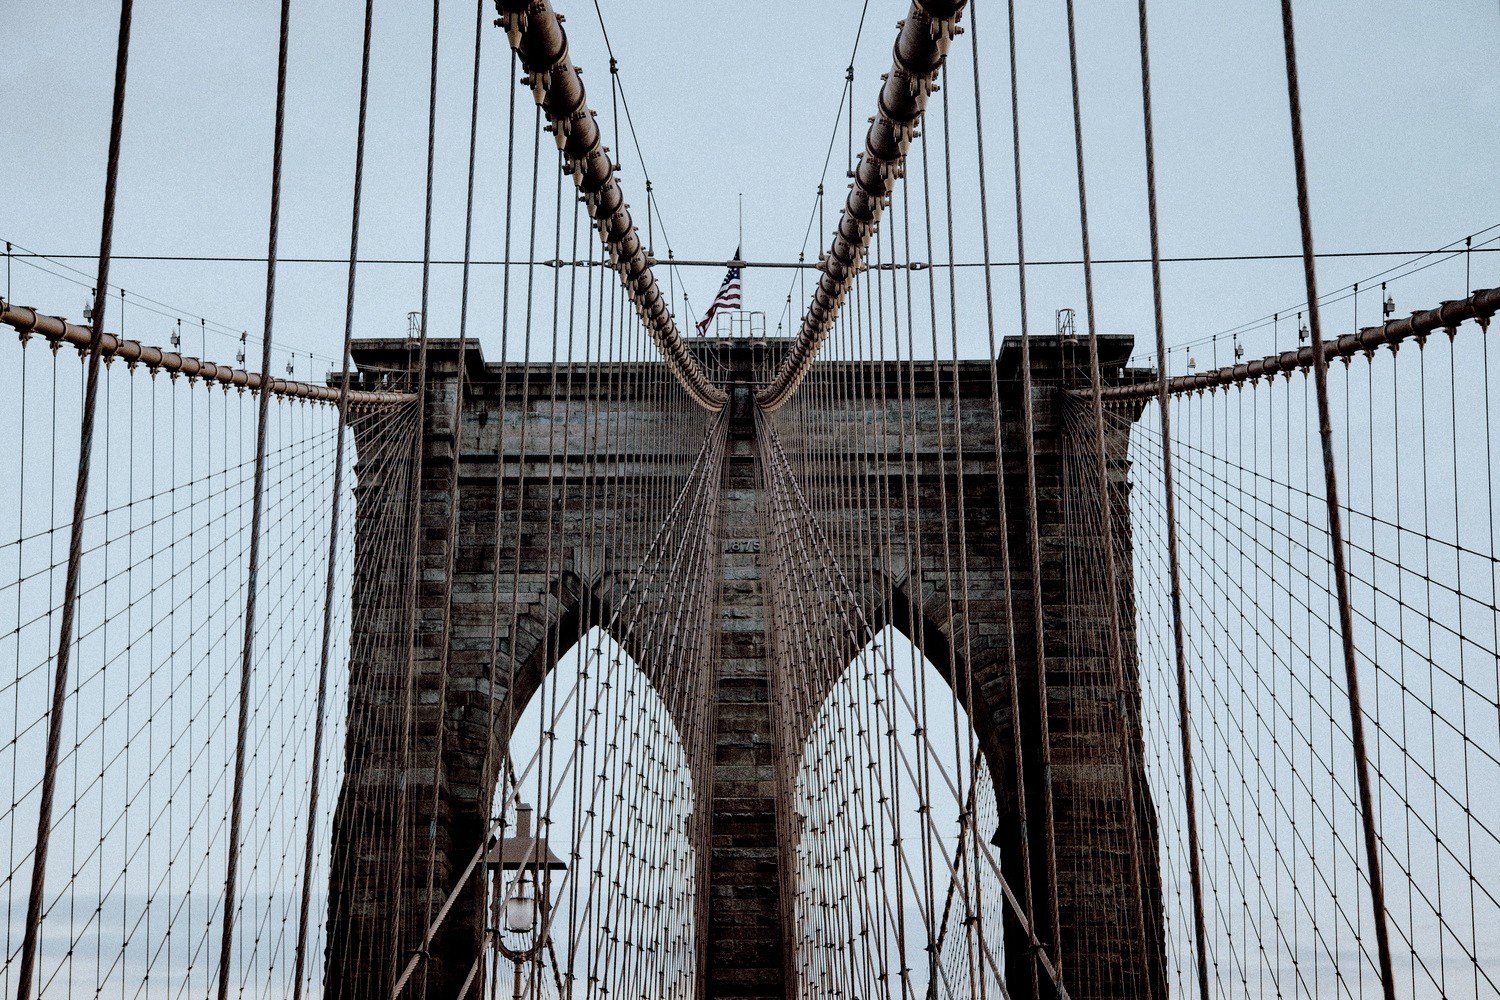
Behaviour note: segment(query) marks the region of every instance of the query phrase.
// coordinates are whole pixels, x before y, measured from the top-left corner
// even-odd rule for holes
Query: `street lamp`
[[[533,807],[523,803],[516,806],[515,835],[503,838],[492,844],[485,860],[491,871],[494,906],[492,913],[494,939],[500,952],[517,965],[537,959],[545,943],[550,904],[543,887],[538,885],[539,873],[543,871],[565,871],[568,866],[550,851],[545,841],[534,837],[532,830]],[[506,940],[506,935],[522,939],[514,945]],[[515,873],[513,878],[507,879],[506,873]]]

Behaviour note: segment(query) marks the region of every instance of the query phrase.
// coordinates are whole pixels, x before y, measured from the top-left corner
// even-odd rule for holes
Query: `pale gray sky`
[[[724,257],[735,247],[736,194],[744,192],[746,257],[794,259],[802,241],[863,4],[605,2],[600,4],[668,231],[679,257]],[[1491,143],[1500,87],[1492,68],[1500,14],[1490,0],[1361,3],[1321,0],[1298,5],[1315,224],[1322,251],[1431,248],[1500,221],[1500,164]],[[258,256],[264,254],[277,6],[148,2],[137,5],[116,252]],[[1151,6],[1163,241],[1168,256],[1297,251],[1278,5],[1160,1]],[[0,33],[13,40],[0,105],[6,132],[0,167],[0,235],[38,251],[91,254],[96,246],[116,17],[114,4],[77,1],[0,8]],[[303,1],[294,4],[282,255],[342,257],[346,252],[361,4]],[[426,4],[377,3],[364,252],[373,256],[420,257],[429,13]],[[1079,25],[1097,257],[1138,257],[1147,253],[1134,3],[1080,4]],[[1075,258],[1078,246],[1062,3],[1020,3],[1019,32],[1029,257]],[[1166,268],[1169,342],[1182,343],[1298,303],[1303,295],[1296,261],[1171,265]],[[460,255],[473,6],[444,4],[435,251],[440,258]],[[120,262],[116,283],[237,329],[258,327],[264,270],[254,265]],[[1003,6],[979,6],[996,257],[1014,256]],[[332,355],[341,329],[343,267],[289,264],[281,274],[279,344]],[[488,31],[475,256],[499,257],[505,42]],[[358,333],[395,335],[418,300],[419,268],[381,265],[363,271]],[[856,65],[854,112],[861,134],[904,3],[871,0]],[[1107,328],[1148,335],[1151,303],[1145,267],[1100,268],[1100,319]],[[573,53],[609,133],[608,59],[593,4],[563,1]],[[1051,330],[1053,309],[1083,304],[1077,268],[1038,268],[1031,291],[1035,329]],[[76,317],[84,294],[17,267],[15,298]],[[1399,297],[1403,311],[1463,292],[1458,263],[1407,281]],[[778,313],[785,303],[787,272],[746,274],[746,306]],[[433,333],[453,333],[459,269],[440,267],[433,298]],[[476,284],[475,325],[493,356],[496,268]],[[1362,278],[1396,261],[1360,259],[1324,262],[1323,288]],[[623,184],[643,220],[644,180],[627,139]],[[704,267],[687,277],[698,308],[710,298],[722,274]],[[844,186],[840,152],[828,177],[831,228]],[[1000,281],[1002,330],[1014,330],[1013,278]],[[1476,284],[1494,283],[1493,257],[1475,257]]]

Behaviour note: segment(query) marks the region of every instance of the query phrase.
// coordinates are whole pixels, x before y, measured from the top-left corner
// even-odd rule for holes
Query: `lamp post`
[[[545,841],[534,836],[532,829],[533,806],[521,802],[517,805],[514,836],[505,837],[492,844],[486,856],[492,882],[491,936],[498,951],[512,962],[515,970],[514,997],[521,997],[522,964],[538,961],[548,938],[551,904],[544,884],[539,881],[541,872],[565,871],[568,866],[551,852]]]

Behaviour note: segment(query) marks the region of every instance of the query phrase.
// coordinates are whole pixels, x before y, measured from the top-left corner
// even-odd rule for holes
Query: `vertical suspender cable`
[[[1169,564],[1170,599],[1177,678],[1180,733],[1189,857],[1190,880],[1194,911],[1196,955],[1200,995],[1207,998],[1206,935],[1203,909],[1201,864],[1188,697],[1174,487],[1170,409],[1161,276],[1161,264],[1152,118],[1147,0],[1138,0],[1143,119],[1152,271],[1152,285],[1158,374],[1157,391],[1161,432],[1165,523]],[[1106,520],[1111,513],[1106,492],[1103,501]],[[1093,376],[1095,397],[1099,396],[1097,368]],[[1145,955],[1148,971],[1153,964],[1149,951]],[[1150,942],[1143,937],[1141,947],[1148,950]],[[1096,351],[1091,339],[1091,353]]]
[[[1042,825],[1049,927],[1053,938],[1053,959],[1060,969],[1061,944],[1058,920],[1057,875],[1053,810],[1052,765],[1039,523],[1034,410],[1026,276],[1019,97],[1014,0],[1008,0],[1008,46],[1021,362],[1024,451],[1035,676],[1042,777]],[[990,362],[991,402],[996,454],[997,505],[1001,510],[1001,556],[1005,566],[1010,678],[1012,706],[1012,738],[1018,779],[1016,792],[1022,829],[1020,838],[1025,917],[1030,929],[1035,927],[1035,872],[1031,856],[1031,839],[1019,703],[1013,619],[1008,517],[1003,512],[1005,498],[1000,415],[993,314],[993,288],[981,103],[977,3],[971,5],[970,22],[975,112],[976,149]],[[1040,995],[1035,952],[1028,965],[1031,991]]]
[[[349,264],[346,291],[346,308],[340,378],[338,414],[335,435],[335,457],[332,485],[328,552],[310,785],[302,873],[302,884],[294,962],[293,997],[298,1000],[302,997],[310,903],[316,816],[319,804],[326,711],[327,682],[332,632],[336,561],[339,535],[347,421],[353,318],[355,298],[370,69],[370,56],[374,0],[365,0],[360,87],[352,200]]]
[[[80,427],[80,443],[68,556],[53,679],[33,863],[16,994],[18,1000],[30,1000],[44,906],[44,895],[63,716],[68,684],[82,557],[82,534],[87,501],[112,242],[133,4],[133,0],[122,0],[119,24],[99,256],[91,318],[92,327]]]
[[[1106,598],[1109,608],[1111,652],[1117,678],[1123,678],[1124,658],[1113,532],[1113,508],[1108,491],[1107,465],[1102,402],[1102,378],[1099,363],[1096,314],[1092,272],[1091,244],[1088,222],[1085,165],[1082,134],[1080,90],[1077,62],[1076,28],[1073,2],[1069,0],[1067,10],[1070,68],[1081,237],[1090,361],[1090,372],[1095,441],[1095,470],[1101,495],[1101,528]],[[1203,952],[1201,891],[1194,891],[1199,956]],[[1206,1000],[1207,979],[1200,959],[1199,966],[1200,990]],[[1192,791],[1190,783],[1188,793],[1191,801]],[[1190,838],[1196,846],[1196,834]],[[1193,853],[1195,864],[1197,855],[1195,847]]]
[[[217,994],[218,1000],[227,1000],[229,990],[230,960],[234,931],[247,730],[250,710],[250,688],[257,602],[262,514],[264,505],[264,480],[270,392],[259,392],[244,624],[240,668],[237,730],[219,956]],[[265,380],[270,378],[283,151],[286,83],[291,0],[281,0],[273,148],[261,368]]]
[[[410,548],[407,582],[407,610],[405,687],[400,718],[402,767],[409,768],[413,746],[412,717],[414,712],[415,650],[418,616],[418,577],[420,573],[420,549],[422,482],[425,449],[428,328],[434,162],[435,158],[435,126],[440,20],[440,1],[433,0],[429,92],[427,159],[424,200],[424,229],[418,353],[416,361],[416,398],[418,430],[414,440],[407,527],[407,542]],[[396,821],[396,862],[393,869],[395,904],[393,916],[393,932],[398,943],[402,934],[405,845],[410,833],[405,812],[408,807],[406,775],[402,775]],[[394,976],[400,962],[400,952],[393,950],[391,971]]]
[[[460,499],[460,469],[462,458],[462,421],[466,366],[468,305],[470,293],[474,195],[478,115],[485,0],[476,0],[476,16],[467,175],[464,239],[454,396],[451,415],[453,444],[447,487],[449,515],[446,561],[444,569],[438,673],[438,714],[431,794],[429,805],[433,823],[438,813],[446,740],[446,721],[452,621],[452,591],[459,543]],[[437,837],[430,835],[424,885],[424,926],[431,921],[436,877]],[[431,968],[424,965],[424,984]]]
[[[507,136],[503,223],[504,231],[500,326],[501,336],[498,393],[500,412],[496,434],[494,492],[494,537],[490,554],[491,572],[489,584],[491,598],[488,638],[485,748],[493,748],[497,731],[495,691],[498,685],[500,601],[505,470],[507,385],[510,305],[516,104],[518,54],[512,49],[507,76],[508,94]],[[486,786],[499,784],[505,779],[514,780],[508,748],[492,776],[488,764],[482,774]],[[499,962],[491,963],[490,994],[495,996]],[[505,836],[505,809],[502,804],[499,830],[490,832]],[[593,276],[590,268],[587,278],[591,292]],[[507,681],[507,705],[512,685]]]
[[[1366,852],[1366,865],[1374,919],[1383,996],[1388,1000],[1396,998],[1384,887],[1356,659],[1348,575],[1327,386],[1327,363],[1321,329],[1303,132],[1291,0],[1281,1],[1290,118],[1310,336],[1324,473],[1329,539],[1339,610],[1339,621],[1351,722],[1351,732]]]
[[[1067,0],[1066,7],[1081,241],[1095,437],[1095,469],[1101,506],[1101,545],[1103,552],[1104,589],[1109,615],[1111,654],[1117,679],[1124,676],[1124,657],[1113,531],[1113,504],[1108,491],[1108,484],[1095,303],[1092,269],[1091,244],[1088,221],[1084,151],[1082,134],[1080,89],[1078,69],[1074,1]]]

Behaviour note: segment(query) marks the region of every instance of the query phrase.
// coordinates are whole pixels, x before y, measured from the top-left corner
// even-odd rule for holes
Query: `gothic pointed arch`
[[[500,773],[489,802],[490,827],[514,833],[519,808],[529,810],[528,826],[567,869],[528,873],[549,903],[543,913],[552,926],[570,928],[569,933],[554,935],[555,948],[522,971],[533,992],[563,982],[563,996],[575,989],[620,990],[624,954],[651,950],[662,996],[691,998],[695,989],[697,940],[696,923],[698,861],[693,828],[697,792],[687,746],[659,689],[624,643],[607,630],[607,618],[586,626],[548,669],[509,730]],[[487,912],[493,916],[521,878],[514,872],[490,878]],[[500,982],[511,983],[515,968],[498,948],[489,948],[485,961],[500,968]],[[490,942],[508,937],[501,920],[490,919]]]
[[[967,712],[934,665],[902,631],[888,623],[851,658],[818,707],[799,755],[789,763],[795,842],[792,866],[797,883],[793,901],[798,997],[827,996],[861,969],[875,968],[913,994],[948,997],[1001,994],[1004,978],[1000,966],[967,962],[986,934],[985,952],[992,960],[1003,954],[1005,933],[999,855],[990,838],[1004,824],[997,801],[995,777]]]

